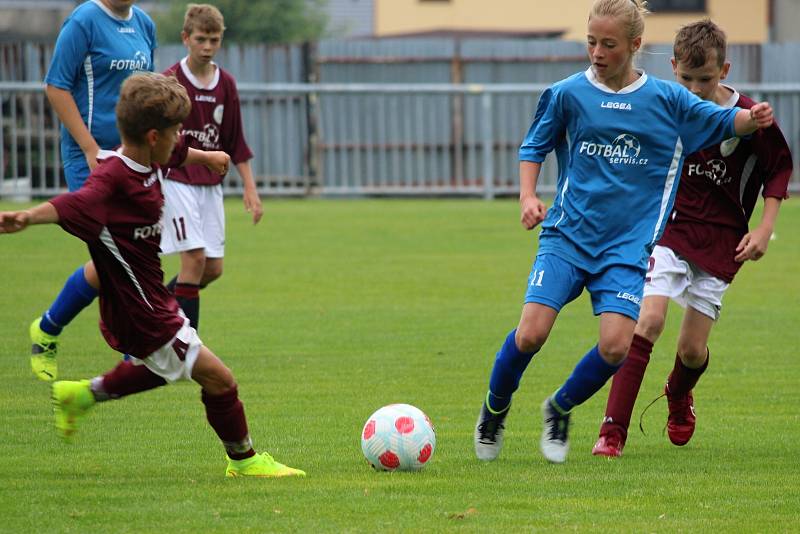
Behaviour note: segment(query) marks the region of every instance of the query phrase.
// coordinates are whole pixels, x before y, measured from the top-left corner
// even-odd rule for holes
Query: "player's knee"
[[[705,344],[686,342],[679,341],[678,350],[678,354],[682,362],[688,367],[693,368],[697,368],[703,365],[707,357],[708,352]]]
[[[652,342],[658,339],[665,327],[665,317],[660,313],[652,311],[643,311],[638,320],[635,330],[636,334]]]
[[[626,342],[618,339],[610,339],[606,340],[601,340],[598,344],[598,351],[603,359],[603,360],[612,365],[616,365],[622,362],[626,358],[630,348],[630,342]]]
[[[225,365],[220,365],[215,369],[213,373],[208,376],[205,384],[202,384],[205,390],[214,395],[221,395],[229,392],[236,387],[236,381],[231,371]]]
[[[88,284],[94,289],[99,291],[100,287],[99,277],[93,262],[89,260],[84,266],[84,276]]]
[[[526,353],[538,351],[544,344],[547,338],[547,334],[539,332],[534,329],[527,328],[517,329],[515,340],[517,347],[521,352]]]
[[[201,285],[205,286],[213,282],[221,277],[223,272],[223,268],[221,264],[216,262],[211,263],[206,263],[202,278]]]

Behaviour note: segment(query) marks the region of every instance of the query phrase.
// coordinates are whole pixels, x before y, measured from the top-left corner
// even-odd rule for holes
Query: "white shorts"
[[[715,321],[719,318],[722,298],[730,284],[704,271],[692,263],[675,254],[673,250],[667,247],[656,246],[651,256],[649,268],[644,289],[644,297],[651,296],[662,296],[669,297],[684,308],[688,306],[709,317]]]
[[[135,365],[144,365],[155,374],[165,379],[168,383],[172,383],[185,380],[191,380],[192,370],[198,356],[202,343],[195,329],[190,326],[188,318],[174,338],[144,359],[139,359],[131,356],[130,360]]]
[[[161,250],[163,254],[172,254],[197,249],[205,249],[205,256],[211,258],[220,258],[224,257],[225,224],[222,185],[194,186],[168,179],[161,181],[164,198],[164,209],[162,219]]]

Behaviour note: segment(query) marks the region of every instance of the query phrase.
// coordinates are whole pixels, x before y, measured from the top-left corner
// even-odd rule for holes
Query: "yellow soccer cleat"
[[[57,352],[58,338],[43,331],[40,327],[41,318],[37,318],[32,323],[29,330],[32,344],[30,361],[32,371],[40,380],[47,381],[54,381],[57,377],[57,363],[56,358]]]
[[[271,455],[267,453],[262,453],[243,460],[235,460],[228,458],[228,465],[225,475],[227,477],[275,477],[298,476],[306,476],[305,472],[301,470],[292,468],[275,461]]]
[[[70,442],[76,431],[79,419],[85,415],[96,402],[90,386],[89,379],[79,381],[55,381],[52,386],[52,399],[57,433],[65,442]]]

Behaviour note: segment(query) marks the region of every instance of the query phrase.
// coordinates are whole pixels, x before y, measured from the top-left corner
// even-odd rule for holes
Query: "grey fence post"
[[[495,195],[494,186],[494,153],[493,142],[493,95],[481,87],[482,95],[482,119],[481,123],[482,137],[483,166],[484,194],[484,199],[489,200],[493,199]]]

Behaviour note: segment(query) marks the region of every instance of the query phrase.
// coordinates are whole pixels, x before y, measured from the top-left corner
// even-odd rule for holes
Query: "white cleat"
[[[489,411],[485,403],[484,403],[478,418],[474,434],[474,442],[475,452],[478,459],[484,461],[491,461],[496,459],[502,450],[504,429],[504,421],[509,411],[509,408],[499,414],[494,414]]]
[[[563,414],[556,409],[549,398],[546,398],[541,407],[543,419],[543,431],[540,443],[540,449],[545,458],[552,463],[564,463],[569,449],[568,433],[570,413]]]

